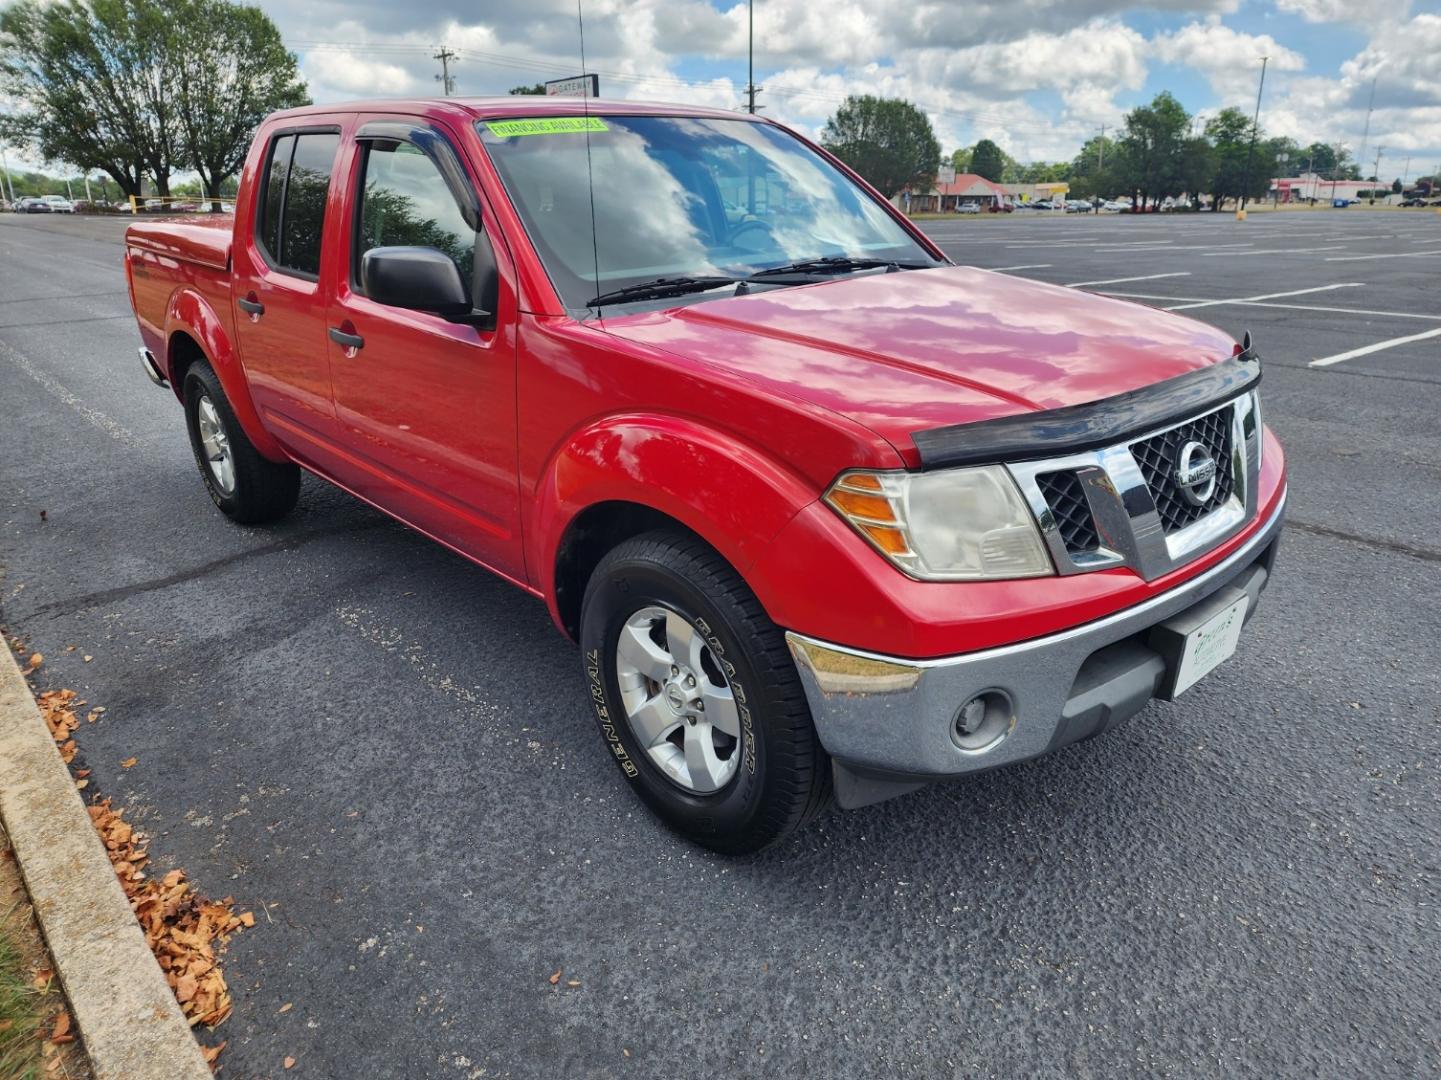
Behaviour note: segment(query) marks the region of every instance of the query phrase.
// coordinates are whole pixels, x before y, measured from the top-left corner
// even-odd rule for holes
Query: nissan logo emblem
[[[1185,443],[1180,449],[1175,476],[1176,483],[1182,497],[1192,505],[1201,506],[1207,503],[1214,494],[1216,486],[1217,463],[1203,444],[1193,440]]]

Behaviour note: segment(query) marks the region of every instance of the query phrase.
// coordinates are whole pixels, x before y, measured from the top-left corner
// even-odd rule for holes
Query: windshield
[[[598,295],[661,278],[715,276],[739,278],[763,269],[828,257],[939,265],[875,200],[803,143],[772,125],[741,120],[606,115],[487,121],[476,126],[564,304],[583,309]],[[589,176],[594,175],[594,233]]]

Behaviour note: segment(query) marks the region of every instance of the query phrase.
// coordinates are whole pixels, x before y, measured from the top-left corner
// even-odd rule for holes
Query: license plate
[[[1244,622],[1248,599],[1243,595],[1239,600],[1223,609],[1187,635],[1179,660],[1172,697],[1179,696],[1235,652]]]

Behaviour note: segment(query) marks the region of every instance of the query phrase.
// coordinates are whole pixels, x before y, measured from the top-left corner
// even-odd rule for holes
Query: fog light
[[[957,711],[952,722],[951,736],[958,748],[967,753],[975,754],[989,751],[1006,737],[1014,727],[1016,722],[1011,700],[1005,692],[998,690],[987,690],[966,701]]]

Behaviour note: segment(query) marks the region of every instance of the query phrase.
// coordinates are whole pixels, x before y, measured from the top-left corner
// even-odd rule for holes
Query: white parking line
[[[1230,301],[1238,306],[1243,306],[1354,315],[1375,316],[1441,322],[1441,315],[1316,305],[1243,300]],[[1189,301],[1200,302],[1198,298],[1192,298],[1151,294],[1139,294],[1124,291],[1098,290],[1100,294],[1117,298],[1158,301]]]
[[[1013,266],[986,268],[995,272],[1005,272],[1032,269],[1050,268],[1053,264],[1023,264]]]
[[[1324,261],[1352,261],[1380,259],[1426,257],[1441,256],[1441,249],[1424,251],[1399,253],[1390,253],[1327,257]]]
[[[1243,253],[1248,256],[1255,255],[1272,255],[1279,254],[1283,255],[1312,253],[1328,251],[1344,250],[1344,244],[1319,247],[1276,249],[1264,249],[1250,250]],[[1214,257],[1231,253],[1214,252],[1208,253],[1202,257]]]
[[[1337,363],[1401,345],[1441,336],[1441,327],[1412,335],[1387,340],[1341,353],[1311,361],[1308,366],[1314,368],[1324,367]]]
[[[1190,272],[1170,272],[1149,275],[1068,283],[1066,285],[1073,288],[1160,279],[1184,276],[1190,276]]]
[[[1268,294],[1261,294],[1249,297],[1217,299],[1171,306],[1167,310],[1178,311],[1212,306],[1268,300],[1352,287],[1362,287],[1364,283],[1353,282],[1351,283],[1340,283],[1291,291]]]

